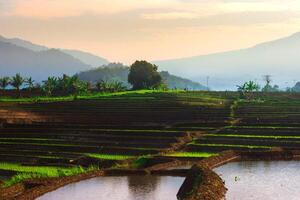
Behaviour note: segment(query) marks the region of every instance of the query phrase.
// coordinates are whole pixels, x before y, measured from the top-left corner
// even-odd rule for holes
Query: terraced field
[[[300,149],[300,102],[298,94],[277,93],[266,95],[260,94],[261,96],[260,100],[252,101],[237,101],[233,104],[231,113],[232,121],[232,125],[223,128],[216,131],[213,131],[203,137],[194,140],[186,149],[188,151],[194,151],[217,152],[230,149],[241,150],[245,151],[252,150],[269,150],[274,147],[280,147],[286,149]]]
[[[159,155],[167,157],[206,157],[206,154],[188,154],[184,153],[174,154],[174,150],[180,150],[185,143],[190,141],[196,136],[206,131],[214,130],[228,125],[232,98],[227,98],[225,93],[183,92],[155,92],[143,94],[134,93],[106,96],[100,96],[88,99],[82,99],[71,101],[59,101],[33,102],[29,101],[17,102],[0,102],[0,120],[1,124],[0,135],[0,163],[10,164],[12,163],[29,166],[48,166],[67,167],[96,165],[100,167],[109,167],[122,160],[144,156]],[[0,166],[0,176],[10,176],[20,171],[16,169],[8,170]]]
[[[0,179],[5,179],[21,172],[24,173],[22,166],[32,167],[32,173],[41,170],[34,167],[45,167],[50,166],[59,168],[63,167],[65,171],[71,169],[76,173],[82,169],[75,168],[81,166],[85,168],[94,165],[105,168],[121,164],[123,160],[130,159],[132,163],[145,162],[144,158],[151,159],[152,164],[175,159],[198,160],[215,154],[221,151],[230,149],[243,151],[264,150],[270,150],[275,147],[290,149],[300,149],[300,96],[296,94],[283,93],[265,94],[258,93],[256,99],[251,101],[239,100],[237,93],[219,92],[177,92],[153,92],[139,93],[132,92],[109,95],[98,95],[88,98],[81,97],[76,100],[69,99],[65,100],[36,100],[6,101],[0,102]],[[57,170],[51,169],[58,173],[61,169]]]

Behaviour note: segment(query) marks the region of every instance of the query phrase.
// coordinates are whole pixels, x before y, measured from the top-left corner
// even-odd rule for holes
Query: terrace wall
[[[146,175],[148,174],[166,176],[185,176],[186,178],[179,191],[176,197],[180,200],[221,200],[225,198],[225,194],[227,190],[223,181],[213,170],[213,168],[232,162],[250,160],[254,161],[271,160],[300,160],[300,151],[282,151],[258,152],[244,152],[226,151],[219,154],[219,156],[211,157],[200,161],[189,170],[173,169],[175,170],[164,170],[169,167],[181,166],[186,162],[178,161],[162,164],[143,170],[114,170],[96,171],[75,176],[42,180],[32,180],[3,189],[0,190],[0,199],[6,199],[29,200],[34,199],[48,192],[50,192],[70,183],[76,182],[99,176],[116,176],[139,175]]]
[[[248,160],[255,161],[267,161],[274,160],[272,161],[287,160],[300,160],[300,151],[280,151],[258,152],[241,152],[227,151],[222,153],[218,156],[205,159],[201,161],[196,165],[194,165],[180,189],[177,195],[179,200],[222,200],[225,198],[225,194],[227,190],[224,183],[220,177],[213,171],[213,168],[223,165],[229,162],[248,161]]]

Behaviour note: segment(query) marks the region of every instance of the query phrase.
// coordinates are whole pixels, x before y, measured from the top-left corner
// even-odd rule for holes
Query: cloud
[[[1,30],[1,34],[11,37],[19,37],[52,47],[76,48],[97,53],[112,60],[116,57],[120,60],[149,59],[162,59],[168,57],[180,57],[201,54],[235,48],[245,47],[259,41],[270,40],[270,35],[274,38],[292,33],[300,27],[299,1],[287,0],[283,2],[278,0],[161,0],[0,0],[0,27],[6,27]]]
[[[9,3],[5,4],[11,4],[12,8],[8,14],[11,16],[18,16],[40,18],[53,18],[58,17],[79,16],[83,14],[89,13],[100,14],[109,14],[127,11],[138,9],[149,8],[156,8],[167,7],[173,0],[115,0],[51,0],[9,0]]]
[[[200,17],[200,15],[196,13],[186,12],[169,12],[165,13],[154,13],[142,14],[142,18],[152,20],[162,20],[160,19],[166,20],[183,19],[195,19]]]

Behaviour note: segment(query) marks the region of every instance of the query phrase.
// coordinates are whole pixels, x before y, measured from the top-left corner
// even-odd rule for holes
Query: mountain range
[[[291,87],[299,80],[298,74],[300,74],[300,32],[287,37],[272,41],[259,44],[249,48],[206,55],[177,59],[154,61],[152,62],[158,65],[160,71],[167,71],[171,74],[190,79],[196,82],[206,82],[208,79],[208,85],[211,89],[218,90],[236,90],[236,85],[240,85],[246,81],[251,80],[256,81],[262,85],[263,75],[271,75],[273,83],[278,85],[282,88]],[[46,79],[49,76],[59,76],[63,74],[70,75],[108,64],[107,60],[98,56],[88,53],[76,50],[56,49],[52,49],[41,45],[37,45],[24,40],[15,38],[9,39],[0,36],[0,72],[1,76],[7,75],[11,76],[18,72],[25,76],[31,76],[38,81]]]
[[[49,76],[62,76],[63,74],[72,75],[77,74],[83,80],[95,82],[100,80],[111,81],[119,81],[128,86],[127,79],[129,71],[129,67],[119,63],[110,63],[105,59],[95,55],[77,50],[57,49],[52,49],[45,46],[34,44],[28,41],[17,38],[9,39],[0,36],[0,72],[1,76],[12,76],[18,73],[26,77],[32,77],[35,81],[40,82],[44,80]],[[164,82],[167,83],[170,88],[206,90],[206,87],[196,82],[169,74],[168,72],[161,72]]]
[[[90,69],[93,67],[98,67],[108,63],[109,62],[105,59],[92,54],[76,50],[58,49],[52,49],[44,46],[38,45],[32,43],[18,38],[8,39],[0,36],[0,74],[3,76],[11,76],[18,72],[25,76],[32,76],[35,80],[40,81],[45,79],[49,76],[60,76],[64,74],[72,75],[78,72]]]
[[[161,70],[166,70],[173,74],[188,78],[195,81],[206,80],[206,77],[209,77],[209,87],[219,90],[223,90],[236,89],[236,85],[239,85],[248,80],[253,80],[262,84],[263,75],[272,75],[273,84],[277,84],[282,88],[294,85],[295,80],[299,80],[300,68],[300,33],[296,33],[288,37],[260,44],[250,48],[226,52],[207,55],[197,56],[179,59],[156,61],[153,62],[158,65]]]

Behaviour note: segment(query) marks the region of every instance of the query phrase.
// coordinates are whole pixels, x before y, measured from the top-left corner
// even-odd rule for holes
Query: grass
[[[269,146],[264,146],[248,145],[243,145],[227,144],[202,144],[194,143],[190,143],[190,145],[201,146],[217,147],[232,147],[247,148],[251,149],[260,148],[270,149],[273,147]]]
[[[242,125],[244,126],[225,126],[224,129],[299,129],[299,127],[294,127],[290,126],[292,127],[284,126],[259,126],[261,125],[253,126],[246,126]]]
[[[204,152],[174,152],[176,153],[165,154],[165,156],[178,157],[187,157],[187,158],[191,157],[200,158],[205,158],[213,156],[217,156],[219,154]]]
[[[264,135],[247,135],[231,134],[210,134],[206,136],[211,137],[228,137],[245,138],[258,138],[275,139],[300,139],[300,136],[280,136]]]
[[[104,154],[100,154],[88,153],[84,155],[91,157],[92,158],[94,158],[106,160],[125,160],[136,157],[137,156],[124,155],[120,155]]]
[[[185,92],[182,90],[171,90],[167,91],[159,90],[138,90],[136,91],[129,91],[110,93],[100,93],[81,95],[77,96],[77,100],[82,100],[95,99],[103,97],[119,97],[117,96],[124,97],[130,97],[130,96],[139,94],[140,95],[146,94],[161,93],[176,93]],[[72,101],[74,100],[74,96],[70,95],[72,96],[66,96],[52,97],[42,96],[27,98],[20,98],[2,97],[0,98],[0,102],[48,102],[67,101]]]
[[[82,95],[77,96],[76,100],[104,99],[107,98],[125,98],[131,100],[135,99],[140,100],[147,99],[154,100],[161,96],[157,95],[162,95],[175,94],[174,96],[178,102],[185,104],[197,106],[203,105],[212,106],[222,106],[228,101],[223,97],[219,96],[212,93],[202,91],[200,92],[189,91],[179,90],[170,90],[166,91],[162,90],[137,90],[135,91],[129,91],[110,93],[94,93]],[[70,95],[71,96],[61,96],[55,97],[41,96],[25,98],[0,97],[0,102],[21,102],[25,103],[44,102],[74,101],[75,100],[74,96]],[[191,101],[190,99],[194,99],[196,101]],[[167,98],[169,96],[162,96]],[[149,94],[154,94],[150,96]]]
[[[2,170],[6,170],[15,171],[19,173],[10,179],[4,182],[3,188],[4,187],[8,187],[15,184],[23,181],[28,179],[37,178],[46,178],[61,177],[75,175],[98,169],[96,167],[92,166],[87,169],[80,167],[65,168],[63,167],[55,167],[33,166],[23,166],[18,164],[8,163],[0,163],[0,169]]]

